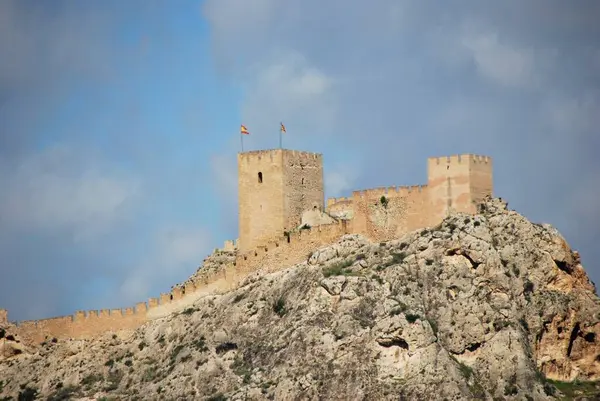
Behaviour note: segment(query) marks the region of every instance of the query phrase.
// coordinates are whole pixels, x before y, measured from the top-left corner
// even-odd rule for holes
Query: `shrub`
[[[287,311],[285,307],[285,300],[281,297],[279,297],[273,304],[272,306],[273,310],[277,315],[281,317],[284,316]]]
[[[385,196],[381,196],[380,201],[381,205],[385,208],[387,208],[389,201]]]
[[[405,317],[408,322],[412,324],[413,323],[420,317],[418,314],[414,314],[408,313],[410,314],[406,314]]]
[[[345,261],[338,262],[331,265],[327,267],[323,268],[322,272],[325,277],[335,276],[342,275],[346,275],[350,273],[345,270],[345,269],[352,265],[353,261],[349,260],[345,260]]]

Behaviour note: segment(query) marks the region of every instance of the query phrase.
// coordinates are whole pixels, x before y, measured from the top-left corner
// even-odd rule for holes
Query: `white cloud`
[[[164,228],[157,232],[154,239],[155,245],[144,260],[135,268],[130,270],[119,290],[119,297],[125,305],[142,301],[149,295],[154,298],[159,294],[151,294],[151,290],[159,283],[163,283],[162,291],[168,291],[171,286],[188,278],[197,268],[200,263],[211,251],[211,246],[213,239],[209,231],[202,228],[171,227]]]
[[[351,191],[356,190],[356,180],[358,175],[354,165],[337,165],[325,170],[324,176],[324,182],[326,194],[327,197],[332,197],[347,196]]]
[[[589,133],[596,129],[600,124],[600,115],[597,110],[600,110],[600,103],[599,94],[591,91],[586,91],[576,96],[560,95],[554,94],[546,98],[541,106],[540,119],[547,122],[549,127],[559,135],[563,136],[566,134],[572,136],[572,140],[576,140],[575,136],[579,133]]]
[[[293,132],[313,132],[317,130],[325,130],[333,124],[336,111],[336,104],[335,81],[323,71],[308,62],[304,56],[297,52],[289,51],[281,54],[277,57],[254,65],[246,70],[245,93],[245,101],[242,107],[242,114],[243,120],[252,130],[252,134],[263,138],[268,137],[279,128],[279,122],[283,120],[290,131],[290,136],[285,139],[294,140]],[[312,116],[308,120],[307,115]]]
[[[511,86],[519,86],[530,85],[536,77],[535,72],[535,59],[534,54],[531,50],[518,48],[500,42],[497,33],[487,33],[464,37],[462,43],[472,54],[477,70],[483,77],[488,78],[502,85]]]
[[[14,229],[48,232],[66,230],[71,232],[73,239],[80,239],[102,233],[118,222],[129,209],[130,204],[139,194],[139,184],[135,179],[123,173],[103,168],[101,163],[83,163],[78,154],[73,150],[66,147],[54,147],[22,160],[15,170],[4,169],[0,175],[0,184],[3,190],[0,196],[0,219]]]

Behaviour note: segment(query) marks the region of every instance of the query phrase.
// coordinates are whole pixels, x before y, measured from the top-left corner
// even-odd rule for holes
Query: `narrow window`
[[[301,179],[301,184],[304,185],[304,178]]]
[[[263,177],[262,172],[258,172],[258,182],[261,183],[263,182]]]

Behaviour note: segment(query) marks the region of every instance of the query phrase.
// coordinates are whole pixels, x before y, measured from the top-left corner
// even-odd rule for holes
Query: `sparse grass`
[[[450,355],[451,359],[457,364],[460,371],[463,376],[466,380],[470,391],[474,398],[475,399],[485,399],[485,392],[483,388],[479,383],[476,378],[473,369],[465,364],[459,361],[452,355]]]
[[[48,396],[47,401],[63,401],[70,400],[75,396],[79,394],[80,390],[79,388],[72,386],[64,387],[59,389],[53,393]]]
[[[165,341],[165,337],[163,333],[157,340],[157,341],[161,346],[164,345]]]
[[[93,385],[95,383],[103,380],[104,379],[102,375],[98,374],[91,374],[86,376],[82,379],[81,384],[87,386]]]
[[[181,313],[184,315],[191,315],[195,312],[199,310],[198,309],[193,307],[188,307]]]
[[[243,383],[246,384],[250,383],[251,379],[252,371],[252,367],[246,364],[242,357],[237,354],[231,366],[232,371],[243,379]]]
[[[432,319],[428,318],[427,320],[429,323],[435,335],[437,336],[438,332],[438,326],[436,321]]]
[[[517,379],[515,374],[509,378],[509,379],[505,386],[504,391],[504,395],[507,396],[513,395],[517,395],[519,391],[518,386],[517,388],[516,383]]]
[[[346,269],[353,264],[353,260],[344,260],[323,268],[322,272],[325,277],[344,275],[351,275],[354,274]]]
[[[242,293],[237,294],[233,300],[233,303],[237,303],[242,300],[245,296],[246,294],[242,292]]]
[[[570,382],[556,381],[547,379],[547,382],[557,388],[564,396],[560,399],[565,400],[570,400],[587,398],[588,399],[600,399],[600,382],[596,381],[581,381],[577,380]]]
[[[145,382],[153,382],[158,373],[157,370],[156,366],[150,366],[145,369],[145,370],[142,376],[142,381]]]
[[[117,389],[123,377],[123,373],[117,370],[117,371],[110,372],[107,377],[108,385],[105,389],[107,391],[112,391]]]
[[[206,337],[202,336],[196,340],[191,344],[197,351],[202,352],[208,351],[208,347],[206,345],[205,338]]]
[[[220,393],[216,393],[218,394],[213,395],[208,398],[207,397],[207,401],[226,401],[227,399],[227,398],[224,394]]]
[[[381,266],[377,266],[376,270],[383,270],[386,268],[396,264],[401,264],[405,259],[408,256],[406,252],[402,252],[394,253],[395,252],[391,253],[392,259],[387,262]]]
[[[172,351],[170,357],[172,362],[174,362],[180,352],[183,350],[184,346],[180,344],[179,343]]]

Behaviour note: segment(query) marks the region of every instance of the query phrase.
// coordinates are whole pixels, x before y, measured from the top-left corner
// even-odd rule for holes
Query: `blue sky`
[[[391,0],[282,2],[273,0],[137,1],[44,2],[5,0],[0,3],[0,125],[0,307],[8,308],[11,319],[31,319],[68,314],[80,309],[125,307],[159,294],[192,274],[211,250],[237,235],[235,155],[239,148],[238,124],[245,123],[253,134],[245,139],[246,149],[277,147],[279,120],[286,123],[285,147],[324,153],[327,196],[348,195],[353,189],[426,183],[426,157],[460,153],[487,154],[494,158],[496,194],[509,200],[510,206],[531,219],[556,225],[574,248],[578,249],[593,280],[600,278],[600,212],[597,199],[600,195],[599,118],[600,88],[599,2],[581,1],[576,7],[561,1],[500,2],[456,0],[442,3]]]

